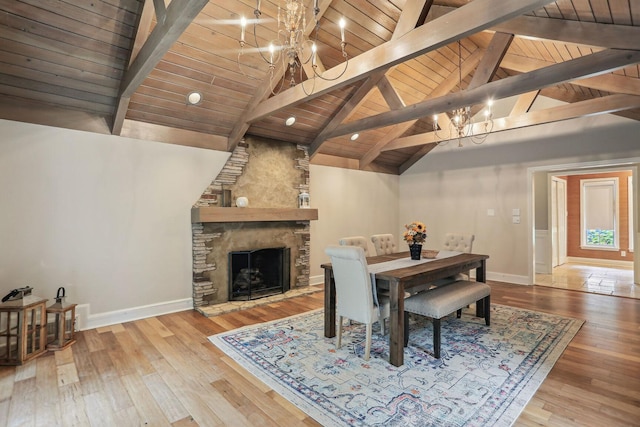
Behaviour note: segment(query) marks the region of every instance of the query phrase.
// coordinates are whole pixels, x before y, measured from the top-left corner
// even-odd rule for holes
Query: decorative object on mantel
[[[310,208],[310,198],[309,193],[305,191],[301,191],[298,197],[298,207],[307,209]]]
[[[0,331],[0,365],[21,365],[43,353],[46,349],[46,299],[32,295],[32,288],[28,286],[13,290],[3,298],[0,307],[0,327],[5,328]]]
[[[410,253],[413,260],[419,260],[421,256],[422,247],[422,243],[424,243],[427,237],[425,224],[419,221],[415,221],[410,224],[405,225],[406,230],[403,234],[403,238],[409,246]]]
[[[223,189],[221,193],[221,197],[220,206],[223,207],[230,207],[231,205],[231,190],[225,190]]]
[[[236,206],[239,207],[243,208],[248,206],[248,198],[243,196],[236,198]]]
[[[71,304],[65,301],[66,297],[66,292],[64,287],[60,287],[57,292],[55,301],[56,302],[47,308],[47,319],[52,318],[52,322],[47,321],[48,325],[52,325],[53,330],[50,330],[47,337],[47,349],[54,350],[61,350],[75,343],[75,308],[77,304]]]

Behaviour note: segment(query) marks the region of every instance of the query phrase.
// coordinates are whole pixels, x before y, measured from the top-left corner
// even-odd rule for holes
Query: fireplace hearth
[[[229,252],[228,258],[229,288],[229,301],[246,301],[283,293],[290,289],[290,248],[268,248]]]

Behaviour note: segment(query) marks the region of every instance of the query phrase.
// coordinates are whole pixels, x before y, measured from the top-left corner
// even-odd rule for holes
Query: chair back
[[[372,323],[378,319],[377,311],[374,306],[371,279],[363,249],[356,246],[330,246],[325,249],[325,253],[331,258],[332,267],[336,290],[336,314],[363,323]]]
[[[474,234],[447,233],[445,237],[444,248],[446,250],[453,251],[457,251],[465,253],[471,253],[472,249],[472,245],[475,238]]]
[[[352,236],[350,237],[344,237],[339,240],[339,244],[343,246],[354,246],[361,247],[364,251],[365,257],[369,256],[368,245],[366,238],[362,236]]]
[[[371,240],[373,244],[376,251],[376,255],[383,255],[388,254],[395,253],[397,246],[393,234],[379,234],[371,236]]]

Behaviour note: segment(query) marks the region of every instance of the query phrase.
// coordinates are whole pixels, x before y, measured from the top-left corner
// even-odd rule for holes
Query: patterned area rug
[[[231,331],[210,337],[211,341],[241,365],[324,426],[511,426],[584,322],[579,320],[493,304],[491,326],[487,327],[483,320],[474,316],[474,305],[464,311],[461,320],[451,315],[442,321],[442,359],[432,357],[432,325],[428,319],[420,318],[410,321],[410,339],[402,368],[388,364],[388,336],[383,337],[375,327],[370,361],[364,361],[364,325],[354,323],[344,329],[342,349],[335,348],[337,338],[330,339],[323,337],[323,310]]]

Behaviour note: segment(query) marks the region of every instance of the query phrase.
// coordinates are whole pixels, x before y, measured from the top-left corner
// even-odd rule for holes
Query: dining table
[[[441,279],[445,279],[475,269],[475,281],[486,282],[486,260],[490,257],[486,255],[467,253],[448,253],[444,256],[440,257],[446,251],[422,251],[427,255],[419,261],[410,260],[410,253],[407,251],[383,255],[367,257],[367,263],[374,272],[377,289],[388,294],[390,299],[389,340],[389,362],[395,366],[402,366],[404,362],[405,325],[404,306],[405,292],[411,292],[411,288],[435,282]],[[325,263],[320,266],[324,269],[324,335],[329,338],[336,337],[336,290],[331,263]],[[374,264],[386,263],[377,267],[383,267],[381,272]],[[386,270],[387,265],[390,269]]]

